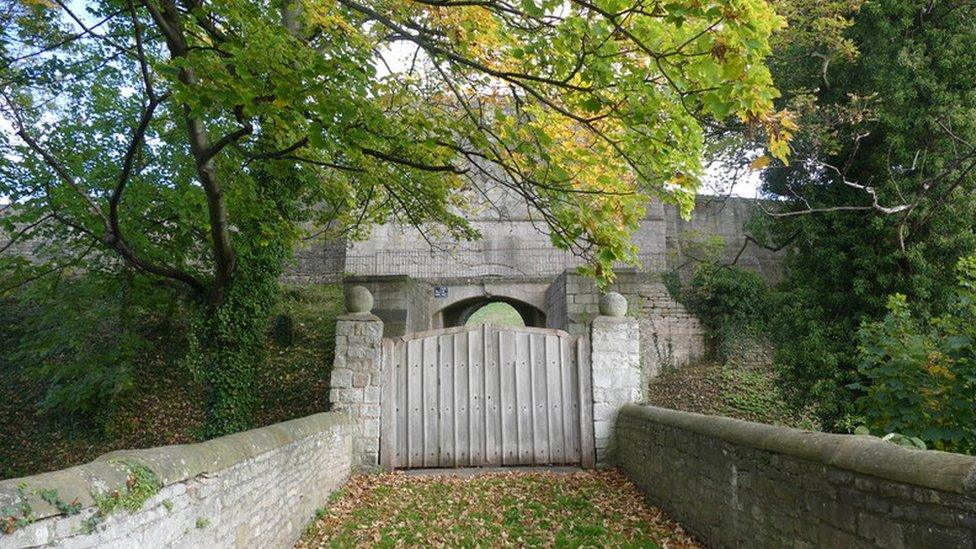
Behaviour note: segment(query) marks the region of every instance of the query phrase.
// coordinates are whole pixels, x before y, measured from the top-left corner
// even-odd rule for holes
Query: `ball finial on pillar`
[[[350,287],[347,291],[345,298],[346,304],[346,308],[349,313],[368,313],[373,309],[374,300],[370,291],[366,287],[359,285]]]
[[[615,292],[609,292],[601,296],[599,304],[599,311],[601,315],[613,317],[624,317],[627,312],[627,302],[625,297],[619,293]]]

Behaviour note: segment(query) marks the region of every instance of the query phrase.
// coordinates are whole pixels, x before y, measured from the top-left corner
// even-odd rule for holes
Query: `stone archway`
[[[546,316],[545,312],[530,304],[520,300],[504,296],[477,296],[458,301],[438,311],[435,315],[439,322],[435,321],[435,325],[445,328],[449,327],[464,326],[470,316],[486,305],[493,303],[504,303],[513,307],[519,314],[527,327],[546,327]]]

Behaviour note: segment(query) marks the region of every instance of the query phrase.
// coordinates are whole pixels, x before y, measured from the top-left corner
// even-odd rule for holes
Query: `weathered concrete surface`
[[[572,253],[554,247],[538,212],[530,210],[522,197],[503,186],[484,184],[487,196],[474,193],[467,197],[473,204],[464,214],[472,227],[482,235],[479,240],[459,242],[441,237],[432,230],[424,234],[412,226],[383,225],[373,227],[368,238],[350,244],[343,263],[345,271],[354,275],[406,275],[420,279],[472,277],[523,277],[554,276],[566,269],[581,265],[581,259]],[[633,239],[639,249],[642,262],[647,270],[658,271],[665,267],[665,225],[664,208],[659,202],[653,202]],[[305,271],[299,264],[295,270]]]
[[[348,477],[352,467],[352,422],[344,415],[326,412],[196,444],[114,452],[101,456],[93,462],[63,470],[0,482],[0,507],[21,505],[23,497],[33,510],[34,522],[0,538],[3,549],[49,545],[74,548],[93,547],[247,547],[291,546],[313,514]],[[144,466],[154,472],[163,486],[135,512],[120,510],[99,521],[88,534],[85,523],[97,512],[93,495],[125,490],[132,465]],[[81,512],[67,517],[39,497],[42,490],[56,490],[58,499],[67,503],[77,500],[82,506]]]
[[[438,279],[435,284],[439,291],[432,293],[432,319],[429,330],[463,324],[466,319],[463,313],[473,313],[478,307],[493,301],[500,301],[509,303],[519,311],[528,326],[546,327],[545,315],[547,290],[551,282],[549,278],[537,278],[513,280],[485,278],[466,278]]]
[[[385,337],[394,337],[404,335],[408,333],[430,329],[433,286],[425,281],[417,280],[405,275],[392,275],[388,276],[349,277],[344,280],[346,287],[362,285],[370,291],[374,299],[372,313],[383,321]]]
[[[645,377],[641,368],[638,322],[634,318],[599,316],[592,321],[590,339],[593,397],[593,421],[597,463],[602,465],[611,460],[615,450],[613,432],[617,414],[623,405],[642,401]]]
[[[754,271],[773,283],[781,278],[787,250],[771,251],[746,240],[745,225],[756,210],[755,200],[746,198],[699,195],[690,220],[683,220],[675,206],[664,206],[663,211],[667,270],[676,270],[690,275],[690,269],[701,257],[700,242],[717,237],[722,241],[721,254],[727,262],[739,255],[736,266]]]
[[[685,527],[709,545],[719,547],[972,547],[976,541],[976,457],[933,451],[910,450],[870,437],[818,433],[645,406],[626,405],[619,415],[616,428],[618,464],[653,503],[669,511]]]
[[[413,227],[386,225],[374,227],[367,239],[348,244],[313,241],[301,248],[284,278],[296,282],[337,281],[346,273],[359,276],[405,275],[424,280],[466,277],[507,277],[511,278],[552,277],[582,264],[581,258],[553,246],[538,215],[530,213],[522,199],[503,190],[488,188],[492,203],[473,208],[467,215],[473,227],[481,233],[482,238],[472,242],[457,242],[430,234],[422,235]],[[641,269],[646,272],[660,272],[685,265],[698,259],[694,242],[716,235],[724,240],[723,254],[730,259],[738,253],[745,241],[745,225],[755,209],[754,200],[708,196],[699,196],[691,220],[683,221],[677,208],[652,201],[633,239],[639,250]],[[737,264],[756,271],[772,280],[779,278],[786,251],[772,252],[750,244],[742,251]]]
[[[357,468],[373,468],[378,465],[383,361],[382,339],[383,333],[383,322],[377,316],[367,313],[341,315],[337,320],[335,354],[330,386],[330,400],[333,411],[349,413],[354,425],[354,461]]]

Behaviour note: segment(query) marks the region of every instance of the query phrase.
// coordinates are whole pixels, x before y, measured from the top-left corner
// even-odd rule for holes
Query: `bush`
[[[853,403],[857,395],[850,386],[856,379],[854,335],[858,327],[857,319],[834,316],[824,304],[825,298],[809,287],[792,287],[774,293],[769,334],[775,348],[774,363],[784,394],[794,407],[801,408],[815,402],[818,419],[827,430],[848,432],[862,422],[860,418],[854,418],[855,412]]]
[[[976,255],[960,261],[958,265],[958,287],[952,304],[944,315],[922,320],[913,316],[905,296],[897,293],[888,299],[888,314],[880,321],[864,324],[859,332],[859,372],[863,379],[854,387],[865,391],[857,403],[871,431],[885,433],[896,432],[909,437],[918,437],[936,449],[971,453],[976,452]]]
[[[162,326],[169,320],[167,311],[172,309],[172,301],[166,298],[167,294],[138,277],[91,272],[50,283],[32,285],[13,301],[22,313],[11,342],[12,350],[8,356],[9,365],[45,387],[39,409],[44,412],[102,423],[117,398],[132,390],[137,384],[135,366],[141,358],[155,350],[152,339],[169,330]]]
[[[769,290],[764,280],[758,275],[750,271],[708,263],[704,263],[695,267],[687,287],[679,291],[680,301],[701,320],[708,332],[713,351],[720,360],[726,360],[733,356],[741,346],[762,337],[768,320]]]

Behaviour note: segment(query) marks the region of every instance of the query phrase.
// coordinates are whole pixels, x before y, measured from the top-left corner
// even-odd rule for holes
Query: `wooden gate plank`
[[[553,335],[545,335],[545,358],[546,370],[547,418],[550,448],[550,458],[553,463],[562,464],[568,462],[564,451],[566,435],[563,430],[562,404],[563,394],[560,363],[560,337]]]
[[[496,330],[498,337],[498,346],[500,381],[499,406],[501,410],[501,456],[503,465],[517,465],[519,461],[518,442],[518,415],[516,385],[516,367],[518,342],[513,332],[505,330]]]
[[[579,436],[579,404],[578,393],[579,389],[578,378],[578,372],[575,366],[570,345],[567,337],[560,337],[560,358],[563,381],[563,408],[564,430],[567,434],[566,441],[566,447],[567,461],[571,463],[578,463],[580,459]]]
[[[588,337],[582,336],[577,340],[576,353],[578,366],[580,414],[580,464],[584,467],[591,468],[595,466],[595,447],[593,417],[593,404],[592,371],[590,363],[589,342]]]
[[[532,374],[533,412],[533,462],[540,465],[552,463],[550,447],[550,436],[548,420],[548,393],[546,350],[546,339],[544,335],[536,334],[530,334],[530,367]]]
[[[502,439],[500,387],[501,375],[501,370],[498,340],[498,332],[491,329],[486,323],[483,327],[485,366],[485,403],[486,409],[485,440],[485,450],[486,462],[490,465],[500,465],[502,461],[501,439]]]
[[[517,416],[517,433],[516,437],[518,449],[517,456],[519,464],[533,464],[534,443],[533,438],[533,411],[534,407],[532,386],[531,339],[530,334],[522,332],[514,332],[514,338],[516,342],[516,356],[514,372]]]
[[[405,403],[408,414],[405,436],[407,443],[407,458],[406,462],[408,467],[417,467],[423,465],[423,447],[424,443],[423,420],[423,367],[422,340],[408,340],[407,345],[407,365],[405,369],[407,390],[407,398]]]
[[[475,466],[485,465],[488,461],[485,448],[486,432],[485,377],[485,342],[483,328],[468,332],[469,378],[470,401],[469,432],[469,453],[470,465]]]
[[[407,353],[407,345],[405,341],[399,339],[395,344],[394,354],[395,358],[396,410],[396,448],[395,467],[405,467],[409,465],[408,458],[408,426],[409,410],[407,372],[409,371]]]
[[[455,437],[456,429],[454,423],[455,383],[454,344],[453,334],[438,336],[438,403],[438,417],[439,425],[438,440],[439,444],[438,463],[440,467],[455,467]]]
[[[452,334],[454,353],[454,396],[455,400],[454,411],[454,466],[470,466],[469,440],[470,428],[470,408],[469,355],[468,339],[471,332]]]
[[[422,376],[423,398],[423,455],[422,462],[424,467],[430,467],[438,465],[438,417],[439,413],[438,392],[438,370],[437,366],[438,344],[437,337],[422,339],[423,357],[423,371]]]
[[[381,380],[381,420],[380,443],[380,466],[386,469],[391,469],[395,467],[396,461],[398,438],[396,433],[397,417],[397,385],[396,381],[398,366],[398,362],[394,356],[396,349],[393,341],[389,339],[382,339]]]

